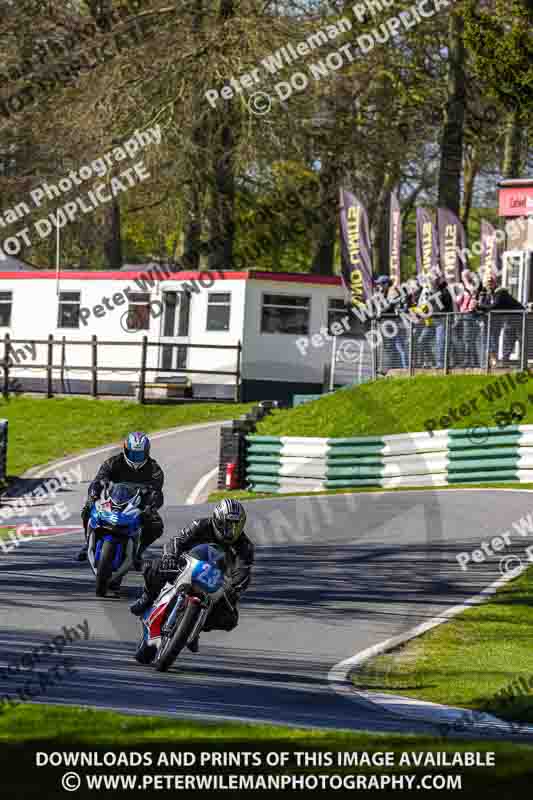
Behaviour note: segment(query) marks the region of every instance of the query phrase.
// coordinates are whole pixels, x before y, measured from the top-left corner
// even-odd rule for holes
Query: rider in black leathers
[[[145,585],[142,595],[131,607],[132,613],[139,616],[150,607],[167,581],[175,579],[175,574],[169,574],[168,570],[179,570],[179,556],[199,544],[213,544],[224,548],[227,561],[225,581],[225,593],[212,609],[202,630],[207,631],[215,629],[230,631],[238,625],[238,601],[241,594],[249,587],[255,556],[254,544],[244,532],[246,514],[241,504],[234,500],[223,500],[214,508],[212,517],[195,520],[188,526],[182,529],[175,538],[165,545],[163,557],[148,564],[144,571]],[[198,651],[198,640],[188,644],[193,653]]]
[[[107,483],[131,482],[146,485],[147,490],[143,498],[144,505],[142,531],[140,545],[135,565],[140,569],[142,552],[163,534],[164,528],[162,519],[158,512],[164,501],[163,491],[164,475],[158,463],[149,456],[150,442],[145,434],[135,433],[129,435],[125,441],[123,452],[108,459],[101,465],[95,478],[89,487],[87,500],[81,512],[81,516],[85,533],[86,543],[76,558],[83,562],[87,557],[87,525],[94,500],[100,497],[103,486]],[[136,452],[133,448],[136,443],[143,456],[136,464],[134,460]]]

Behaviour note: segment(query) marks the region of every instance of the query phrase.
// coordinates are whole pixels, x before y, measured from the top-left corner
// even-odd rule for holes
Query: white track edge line
[[[219,467],[217,466],[211,470],[207,473],[202,476],[196,484],[191,492],[188,496],[185,502],[186,505],[192,505],[196,503],[199,496],[212,477],[218,473]]]
[[[463,603],[448,608],[444,613],[414,627],[403,633],[371,646],[334,665],[329,672],[327,677],[335,692],[345,697],[348,695],[357,697],[358,693],[348,679],[353,667],[360,666],[375,657],[398,647],[457,616],[472,607],[481,604],[508,582],[517,578],[531,566],[527,564],[510,573],[502,576],[490,584],[477,594],[469,598]],[[377,710],[412,721],[410,717],[400,711],[385,710],[381,705],[371,700],[365,695],[361,695],[362,699]],[[525,732],[533,734],[533,726],[525,725]],[[503,720],[499,720],[503,726],[511,724]],[[474,724],[470,726],[472,730],[481,727]],[[428,719],[427,724],[437,724]],[[422,718],[417,721],[423,722]]]

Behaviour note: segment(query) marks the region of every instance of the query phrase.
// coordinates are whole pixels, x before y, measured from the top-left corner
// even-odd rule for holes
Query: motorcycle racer
[[[211,610],[204,626],[205,631],[217,629],[231,631],[238,625],[238,603],[240,596],[249,586],[255,557],[254,545],[244,531],[246,513],[240,502],[230,499],[225,499],[216,505],[211,517],[197,519],[178,533],[164,548],[163,557],[147,565],[144,572],[145,586],[141,596],[129,609],[134,615],[141,616],[154,602],[166,582],[174,578],[175,574],[169,574],[168,570],[179,570],[180,555],[198,544],[216,544],[225,551],[227,562],[225,584],[225,593]],[[192,652],[198,652],[199,647],[197,638],[187,645]]]
[[[146,484],[145,503],[143,514],[143,524],[140,545],[136,560],[136,568],[140,569],[142,563],[141,556],[145,549],[163,534],[164,526],[158,510],[163,505],[164,499],[162,490],[164,482],[164,474],[160,466],[150,455],[151,444],[148,436],[141,432],[132,432],[124,440],[122,453],[111,457],[104,462],[89,487],[87,500],[81,512],[86,542],[77,555],[77,561],[86,561],[88,546],[87,535],[87,526],[92,505],[100,495],[103,487],[107,483],[131,482],[139,484]]]

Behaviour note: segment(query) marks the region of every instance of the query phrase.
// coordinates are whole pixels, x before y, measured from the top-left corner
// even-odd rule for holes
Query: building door
[[[190,313],[190,294],[186,292],[174,291],[163,291],[163,312],[162,327],[160,339],[163,344],[161,348],[160,366],[161,370],[180,369],[187,369],[188,357],[187,358],[188,348],[184,345],[188,344]]]
[[[507,289],[512,296],[521,303],[525,305],[529,300],[530,277],[528,268],[529,256],[529,251],[514,250],[505,252],[503,256],[502,286]]]

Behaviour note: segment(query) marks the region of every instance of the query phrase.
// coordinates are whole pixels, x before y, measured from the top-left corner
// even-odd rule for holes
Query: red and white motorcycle
[[[168,670],[184,647],[201,633],[207,617],[212,607],[224,593],[224,576],[226,556],[223,550],[215,545],[200,544],[181,556],[180,569],[176,571],[176,579],[172,582],[167,582],[152,606],[141,616],[142,636],[134,656],[138,662],[146,665],[152,663],[159,672]]]

